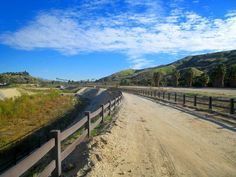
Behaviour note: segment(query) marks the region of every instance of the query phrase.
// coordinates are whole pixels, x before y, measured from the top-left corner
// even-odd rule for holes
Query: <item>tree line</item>
[[[199,75],[198,75],[194,72],[195,68],[191,67],[182,71],[175,70],[172,74],[168,75],[164,75],[163,73],[158,71],[153,73],[152,85],[157,86],[155,87],[164,86],[172,86],[179,87],[177,86],[192,87],[192,86],[199,87],[208,87],[206,86],[213,87],[236,87],[236,65],[233,65],[227,69],[225,65],[223,64],[219,64],[214,67],[208,71],[203,72]]]

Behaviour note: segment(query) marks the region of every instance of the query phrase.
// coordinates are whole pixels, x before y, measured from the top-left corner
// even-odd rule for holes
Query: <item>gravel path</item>
[[[225,129],[217,125],[182,112],[165,106],[160,105],[151,101],[134,95],[124,94],[123,104],[119,113],[117,122],[109,133],[95,137],[91,143],[92,149],[89,155],[95,164],[91,172],[87,173],[89,177],[114,177],[118,176],[149,177],[165,176],[208,177],[230,177],[236,176],[236,132]]]

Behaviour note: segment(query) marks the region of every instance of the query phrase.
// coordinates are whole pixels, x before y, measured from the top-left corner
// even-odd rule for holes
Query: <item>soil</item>
[[[113,128],[108,132],[102,135],[95,137],[90,143],[91,148],[89,154],[90,159],[94,164],[91,171],[86,175],[90,177],[114,177],[118,176],[149,177],[165,176],[166,177],[179,176],[190,177],[231,177],[236,176],[236,129],[228,129],[222,126],[169,107],[159,104],[138,96],[124,93],[123,103],[118,114],[118,118]]]

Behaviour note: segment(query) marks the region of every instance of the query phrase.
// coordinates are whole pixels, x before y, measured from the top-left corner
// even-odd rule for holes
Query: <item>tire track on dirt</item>
[[[235,133],[222,128],[210,122],[199,119],[196,117],[171,108],[160,105],[134,95],[124,94],[124,99],[115,125],[112,129],[110,133],[96,137],[91,143],[97,143],[98,145],[90,155],[96,165],[88,175],[90,177],[115,177],[119,176],[146,177],[178,177],[182,176],[187,177],[209,177],[235,177],[236,171],[236,138]],[[102,158],[98,161],[95,154],[99,155]],[[102,142],[99,138],[104,138],[107,143]]]

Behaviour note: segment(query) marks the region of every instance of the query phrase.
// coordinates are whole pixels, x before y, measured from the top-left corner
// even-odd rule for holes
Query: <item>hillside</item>
[[[30,75],[28,72],[24,71],[22,72],[10,72],[0,73],[0,86],[5,86],[17,84],[35,84],[39,85],[43,87],[59,87],[60,85],[64,85],[66,82],[55,80],[48,80],[40,78],[35,77]]]
[[[96,82],[115,83],[117,83],[123,85],[151,85],[152,83],[153,73],[156,72],[161,72],[164,76],[164,80],[168,80],[172,74],[176,71],[178,71],[183,74],[186,70],[190,68],[192,69],[194,73],[194,77],[200,76],[203,73],[209,73],[216,65],[221,64],[225,64],[227,70],[230,66],[235,65],[236,65],[236,50],[232,50],[230,51],[226,51],[213,53],[201,54],[203,55],[188,56],[184,58],[169,64],[155,67],[138,70],[130,69],[121,71],[100,79]]]
[[[28,72],[24,71],[25,72],[11,72],[1,73],[0,76],[0,83],[3,85],[8,84],[6,85],[13,84],[33,84],[38,82],[40,80],[30,75]]]

